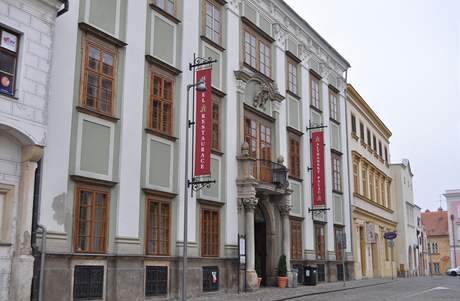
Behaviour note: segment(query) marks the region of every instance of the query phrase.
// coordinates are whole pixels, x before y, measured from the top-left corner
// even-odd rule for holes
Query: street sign
[[[397,233],[395,232],[387,232],[385,233],[384,234],[384,238],[388,240],[392,240],[396,238],[397,237]]]

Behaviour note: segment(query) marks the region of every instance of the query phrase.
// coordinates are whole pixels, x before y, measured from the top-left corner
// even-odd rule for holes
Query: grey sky
[[[436,209],[439,205],[440,194],[447,189],[460,188],[460,46],[460,0],[387,0],[383,1],[355,0],[286,0],[307,22],[349,61],[352,66],[348,74],[349,80],[391,130],[393,135],[390,141],[391,162],[400,162],[404,157],[410,160],[414,178],[415,195],[417,204],[424,209]]]

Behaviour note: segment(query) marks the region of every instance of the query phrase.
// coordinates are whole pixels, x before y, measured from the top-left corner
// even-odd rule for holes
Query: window
[[[371,141],[372,143],[371,138],[371,134],[370,129],[367,129],[367,144],[371,147],[372,144]]]
[[[382,147],[382,143],[380,140],[378,144],[379,150],[379,155],[382,159],[383,157]]]
[[[201,213],[201,256],[215,257],[219,256],[219,213],[217,209],[202,208]]]
[[[356,119],[355,115],[352,114],[351,116],[351,120],[352,134],[356,134],[355,135],[357,134]]]
[[[363,195],[367,197],[368,195],[368,188],[367,171],[367,166],[363,164],[362,167],[362,179]]]
[[[271,77],[271,50],[268,42],[264,40],[258,36],[252,31],[246,28],[244,32],[244,63],[257,70],[268,77]]]
[[[434,263],[434,267],[435,273],[438,273],[439,275],[440,271],[440,264],[438,263]]]
[[[334,91],[331,88],[329,91],[329,95],[330,113],[330,118],[338,122],[340,121],[340,116],[339,118],[340,113],[339,106],[338,94]]]
[[[221,102],[219,98],[217,96],[213,95],[212,116],[212,131],[211,148],[215,150],[220,151],[221,147],[221,133],[220,129],[221,119]]]
[[[290,221],[291,229],[291,255],[292,259],[302,259],[302,229],[301,231],[302,226],[302,222],[293,220]]]
[[[343,227],[340,227],[334,226],[335,240],[335,245],[336,259],[337,261],[342,260],[343,251],[344,247],[343,241],[345,238],[345,233]]]
[[[365,143],[365,135],[364,126],[362,122],[360,122],[360,135],[361,143]]]
[[[203,284],[203,292],[218,291],[219,289],[219,270],[217,266],[206,266],[202,268]]]
[[[325,260],[325,241],[324,226],[319,224],[315,224],[315,241],[316,255],[316,259],[323,260]]]
[[[220,45],[221,43],[221,36],[222,28],[221,17],[221,13],[220,6],[216,4],[210,0],[205,0],[204,3],[205,14],[204,15],[205,20],[204,21],[204,33],[207,38],[216,43]]]
[[[385,177],[382,176],[382,178],[380,182],[381,198],[382,205],[386,206],[387,208],[388,206],[387,202],[386,204],[385,195]]]
[[[375,176],[375,183],[376,195],[375,193],[376,197],[376,201],[379,205],[381,201],[380,198],[381,194],[380,193],[380,177],[377,173]]]
[[[76,206],[76,221],[74,230],[76,239],[75,248],[77,252],[102,253],[106,250],[108,216],[107,212],[109,197],[109,192],[105,189],[97,187],[92,187],[83,186],[77,187],[76,194],[77,199]]]
[[[117,49],[113,46],[89,36],[85,39],[83,68],[82,93],[81,105],[86,108],[97,112],[110,115],[114,113],[115,91],[115,87],[117,68]]]
[[[388,151],[386,146],[384,149],[385,159],[385,161],[388,165]]]
[[[175,15],[175,0],[154,0],[154,5],[171,15]]]
[[[341,168],[341,156],[333,152],[331,156],[332,160],[332,171],[333,179],[332,177],[333,186],[333,190],[337,192],[342,192],[342,187]]]
[[[253,175],[259,180],[265,182],[271,182],[272,178],[272,168],[271,164],[272,154],[272,124],[266,120],[258,117],[251,113],[245,111],[245,142],[247,142],[249,146],[249,153],[252,159],[259,159],[256,164],[253,165]]]
[[[287,85],[288,91],[292,92],[292,93],[296,94],[298,93],[297,84],[297,63],[295,63],[292,59],[288,58],[287,59]]]
[[[174,81],[169,77],[158,72],[152,72],[151,79],[149,119],[149,128],[159,133],[167,135],[172,135],[173,113],[173,99]]]
[[[374,200],[374,172],[371,170],[369,173],[369,181],[370,187],[369,191],[370,195],[369,194],[369,199]]]
[[[391,186],[390,182],[387,182],[386,193],[387,191],[387,201],[388,207],[390,210],[392,206],[391,205],[391,195],[390,184]]]
[[[103,266],[80,266],[76,265],[74,271],[74,286],[73,290],[74,300],[80,300],[99,299],[103,298],[104,268]]]
[[[316,108],[320,110],[321,110],[321,106],[320,87],[320,80],[315,76],[311,74],[310,77],[311,101],[311,105]]]
[[[360,193],[359,184],[359,164],[356,159],[355,161],[354,159],[353,166],[353,182],[354,192],[359,194]]]
[[[0,93],[5,94],[12,96],[15,96],[17,69],[17,64],[19,45],[19,35],[0,27],[0,34],[1,38],[0,49]]]
[[[376,153],[377,151],[377,142],[376,137],[377,136],[373,135],[373,149]]]
[[[301,178],[300,165],[300,138],[299,136],[292,133],[289,133],[288,138],[289,136],[289,167],[290,175],[295,178],[299,179]]]
[[[149,197],[147,200],[147,222],[146,245],[146,253],[152,255],[169,255],[170,220],[170,207],[169,203],[164,200],[160,200],[154,197]]]
[[[145,294],[147,296],[162,296],[167,295],[168,283],[168,266],[146,266]]]

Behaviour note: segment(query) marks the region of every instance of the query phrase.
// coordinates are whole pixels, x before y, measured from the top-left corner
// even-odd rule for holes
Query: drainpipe
[[[451,219],[452,231],[453,244],[454,258],[454,263],[453,268],[455,268],[457,267],[456,256],[456,241],[455,237],[454,222],[454,216],[455,215],[451,214],[450,219]]]
[[[60,10],[57,12],[57,17],[58,17],[67,12],[69,8],[69,0],[60,0],[64,5],[64,7]]]
[[[41,243],[41,254],[40,267],[39,284],[38,301],[43,301],[43,288],[44,268],[45,261],[46,245],[47,232],[46,228],[42,225],[37,225],[37,229],[41,229],[42,234]]]
[[[354,232],[353,225],[352,220],[353,222],[352,215],[352,196],[351,189],[350,164],[349,139],[348,124],[348,115],[347,102],[348,104],[347,97],[347,89],[348,81],[347,83],[348,74],[348,70],[346,70],[345,73],[345,79],[346,87],[344,92],[345,96],[345,118],[346,135],[347,164],[348,168],[347,172],[348,180],[349,207],[350,230],[350,244],[351,252],[354,256],[353,234]],[[344,280],[346,275],[344,268]],[[346,249],[344,253],[344,256],[346,256]]]

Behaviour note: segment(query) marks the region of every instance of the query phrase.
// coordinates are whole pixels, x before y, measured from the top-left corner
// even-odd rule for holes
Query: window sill
[[[93,116],[110,121],[115,123],[119,121],[120,119],[121,118],[112,115],[101,113],[85,107],[81,106],[77,106],[76,109],[78,112],[87,114]]]
[[[13,244],[8,242],[2,241],[0,241],[0,247],[11,247],[12,245]]]
[[[222,156],[225,154],[221,151],[216,149],[211,149],[211,153],[218,156]]]
[[[288,177],[291,181],[292,180],[299,182],[303,182],[303,179],[300,178],[292,175],[288,175]]]
[[[287,126],[287,131],[299,136],[302,136],[304,133],[297,129],[290,126]]]
[[[271,83],[275,82],[274,81],[273,79],[250,65],[247,63],[243,61],[243,66],[247,68],[253,72],[258,74],[260,75]]]
[[[310,103],[310,108],[319,113],[322,114],[322,110],[319,108],[318,108],[315,106],[311,104]]]
[[[150,55],[146,55],[145,57],[147,61],[148,62],[161,68],[176,76],[182,73],[183,72],[179,69],[155,57]]]
[[[87,177],[74,174],[75,175],[70,175],[70,177],[73,181],[77,182],[82,183],[93,185],[98,185],[108,187],[113,187],[118,184],[118,182],[112,181],[103,180],[99,179],[95,179]]]
[[[203,41],[220,51],[223,52],[226,50],[225,48],[218,43],[212,40],[204,35],[201,35],[200,37],[202,41]]]
[[[359,137],[356,135],[357,134],[352,132],[351,136],[353,136],[351,137],[357,141],[359,140]]]
[[[330,116],[330,121],[334,122],[335,124],[340,125],[340,121],[337,120],[331,117]]]
[[[301,96],[296,93],[289,90],[286,90],[287,95],[289,95],[297,99],[297,100],[301,100]]]
[[[13,95],[8,94],[6,93],[0,92],[0,96],[3,97],[7,98],[11,100],[15,100],[15,101],[19,100],[19,98]]]
[[[150,6],[150,8],[157,12],[168,19],[176,24],[182,23],[181,22],[181,21],[173,15],[158,7],[155,4],[151,3]]]
[[[174,142],[178,140],[178,138],[164,133],[159,132],[155,130],[149,128],[145,128],[145,132],[149,134],[163,138],[171,141]]]
[[[84,22],[79,22],[78,25],[79,29],[83,31],[91,34],[103,40],[120,48],[123,47],[127,46],[127,43],[111,35],[106,33],[95,27],[89,24]]]

